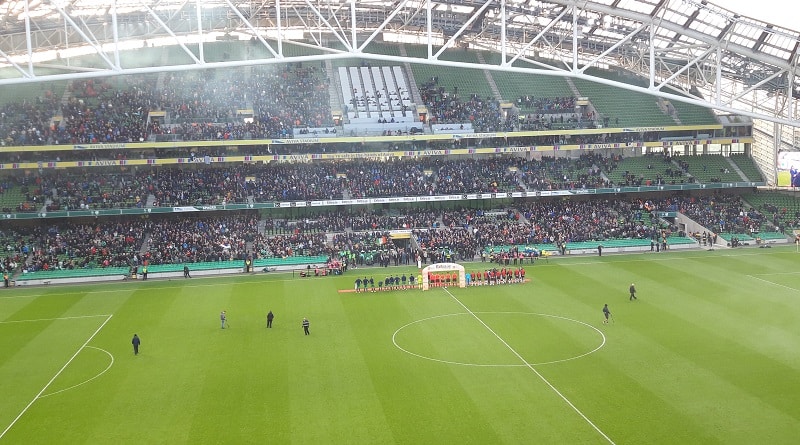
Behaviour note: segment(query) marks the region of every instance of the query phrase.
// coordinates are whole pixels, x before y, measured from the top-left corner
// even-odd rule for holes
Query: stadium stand
[[[743,181],[748,178],[742,177],[731,164],[727,158],[719,155],[699,155],[695,156],[677,156],[673,159],[681,166],[685,172],[699,182],[707,183],[724,182],[736,182]]]
[[[709,109],[690,104],[688,104],[678,101],[671,101],[670,104],[674,109],[676,118],[683,124],[692,125],[716,124],[719,122],[714,115]]]
[[[620,94],[618,89],[601,84],[580,79],[573,79],[574,83],[581,96],[588,97],[600,116],[608,118],[608,124],[604,127],[647,126],[662,126],[675,125],[675,121],[658,107],[656,98],[646,94],[630,91]],[[600,77],[612,78],[615,76],[598,70],[595,74]],[[625,79],[631,83],[635,83],[636,79]]]
[[[691,178],[686,175],[679,165],[673,162],[671,157],[662,155],[649,154],[641,157],[634,157],[618,158],[611,164],[611,168],[606,173],[612,184],[626,186],[638,186],[672,184],[678,184],[686,182],[691,182]]]
[[[757,210],[766,216],[773,226],[779,227],[781,233],[793,228],[800,228],[800,201],[794,192],[761,191],[757,193],[750,193],[743,196],[743,200]]]
[[[771,207],[778,196],[762,198],[763,213],[745,206],[741,198],[728,194],[718,193],[703,197],[672,196],[655,200],[627,199],[609,199],[584,201],[521,201],[508,208],[489,211],[470,209],[433,211],[422,209],[373,214],[369,212],[320,211],[306,218],[281,220],[262,218],[251,212],[217,216],[163,217],[156,220],[108,220],[89,225],[75,225],[68,222],[15,227],[4,239],[18,240],[7,250],[18,255],[25,280],[69,276],[68,270],[82,276],[127,274],[127,268],[148,264],[151,272],[177,272],[181,263],[203,263],[192,270],[215,270],[221,268],[240,268],[244,258],[253,257],[255,266],[272,267],[322,263],[334,257],[352,258],[353,264],[383,264],[387,261],[410,262],[418,255],[426,261],[471,260],[495,253],[530,253],[546,250],[564,253],[593,252],[600,243],[607,249],[645,249],[654,242],[663,242],[670,246],[697,245],[698,241],[655,217],[653,211],[680,211],[729,242],[745,243],[786,238],[764,215],[770,212],[789,215],[788,208]],[[389,232],[397,229],[414,231],[412,243],[396,244]],[[177,265],[162,268],[157,265]]]
[[[84,144],[149,141],[224,141],[328,135],[347,136],[350,127],[333,123],[331,105],[339,94],[346,107],[345,124],[360,126],[358,134],[389,135],[428,131],[438,134],[543,129],[673,125],[681,123],[718,124],[711,114],[697,107],[659,102],[648,95],[624,94],[608,86],[550,76],[538,77],[478,70],[449,70],[421,64],[372,63],[343,59],[331,64],[304,63],[77,81],[50,85],[4,98],[0,118],[0,138],[5,145]],[[18,150],[0,153],[3,162],[44,162],[61,160],[188,159],[187,165],[166,164],[155,167],[10,171],[1,173],[0,206],[4,213],[107,209],[191,207],[273,202],[544,191],[574,191],[609,187],[759,181],[762,177],[749,155],[672,156],[669,152],[624,157],[620,149],[510,156],[445,156],[251,164],[196,162],[207,157],[250,154],[442,149],[488,145],[591,144],[637,143],[660,140],[661,131],[571,135],[549,134],[513,139],[417,141],[403,145],[351,143],[338,146],[292,144],[267,146],[162,148],[136,151],[122,149],[44,152]],[[186,261],[208,270],[228,267],[252,255],[256,264],[298,266],[339,256],[362,262],[411,261],[418,254],[426,260],[473,259],[485,252],[548,250],[590,251],[600,242],[607,248],[645,248],[654,240],[668,239],[670,245],[697,243],[663,220],[651,216],[650,211],[659,209],[660,201],[642,210],[635,200],[593,196],[587,201],[515,201],[494,211],[472,209],[406,208],[390,205],[383,209],[302,211],[302,217],[244,214],[160,218],[140,228],[106,220],[91,224],[34,222],[14,228],[29,247],[28,253],[13,249],[27,275],[105,269],[111,274],[147,261],[154,271],[175,272]],[[730,234],[744,241],[777,237],[799,224],[792,211],[776,211],[767,200],[747,208],[733,193],[670,204],[724,238]],[[208,48],[211,61],[264,49],[221,42]],[[441,59],[467,63],[496,58],[496,54],[448,49]],[[424,46],[372,44],[366,50],[415,56],[428,52]],[[144,58],[183,57],[177,49],[145,48]],[[428,112],[428,128],[416,121],[414,95],[419,94]],[[415,231],[411,240],[393,240],[390,231]],[[75,245],[82,237],[92,239],[100,253]],[[309,55],[313,50],[287,44],[285,50]],[[589,107],[576,107],[578,97],[589,97]],[[118,233],[135,231],[135,244]]]
[[[741,154],[732,154],[728,159],[736,165],[748,181],[752,181],[759,182],[764,180],[763,175],[751,157]]]

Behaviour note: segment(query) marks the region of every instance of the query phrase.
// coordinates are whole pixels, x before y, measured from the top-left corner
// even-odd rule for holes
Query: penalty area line
[[[50,380],[45,385],[27,405],[0,434],[0,439],[2,439],[5,435],[27,411],[42,395],[58,377],[74,360],[82,350],[86,348],[88,344],[110,320],[114,315],[109,315],[97,329],[78,349]]]
[[[581,411],[564,395],[539,372],[520,354],[499,335],[480,318],[476,313],[472,311],[465,305],[447,289],[444,289],[445,292],[489,331],[533,372],[541,380],[565,402],[585,421],[609,443],[613,445],[617,444],[608,436]]]

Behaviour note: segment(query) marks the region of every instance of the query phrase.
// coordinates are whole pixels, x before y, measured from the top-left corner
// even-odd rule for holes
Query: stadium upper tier
[[[239,4],[224,0],[189,1],[167,0],[69,0],[54,2],[11,0],[3,3],[3,33],[0,39],[0,85],[20,85],[57,79],[96,78],[128,74],[188,71],[228,67],[310,62],[336,66],[347,58],[408,65],[418,62],[439,68],[474,66],[476,73],[463,75],[464,85],[475,85],[479,98],[502,91],[503,86],[481,85],[480,70],[487,69],[498,72],[552,75],[599,82],[673,101],[704,105],[731,114],[739,114],[797,126],[798,70],[796,62],[798,31],[746,17],[707,1],[683,0],[511,0],[490,3],[481,0],[392,2],[383,0],[322,2],[253,0]],[[609,68],[648,79],[644,85],[608,80],[591,72],[595,68]],[[385,42],[426,44],[422,51],[393,46]],[[485,58],[466,53],[465,49],[487,51]],[[160,49],[165,46],[174,48],[167,53]]]
[[[86,79],[25,86],[0,97],[0,142],[5,146],[99,144],[166,141],[173,142],[257,140],[318,136],[345,136],[493,132],[642,126],[719,125],[711,112],[699,106],[683,104],[676,106],[648,95],[624,93],[614,87],[560,77],[515,74],[476,69],[451,69],[419,64],[394,65],[340,60],[338,66],[316,62],[126,76],[101,79]],[[492,53],[466,51],[457,57],[482,61]],[[158,48],[164,58],[174,57],[175,47]],[[424,47],[394,45],[406,52],[421,51]],[[208,48],[224,52],[229,47],[223,42]]]

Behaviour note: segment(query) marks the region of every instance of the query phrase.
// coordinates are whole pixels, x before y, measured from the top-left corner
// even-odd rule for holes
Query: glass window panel
[[[730,37],[730,41],[737,44],[744,46],[751,46],[755,43],[752,39],[746,38],[739,35],[733,35]]]
[[[655,6],[641,1],[631,2],[626,4],[624,8],[622,7],[622,3],[618,6],[619,8],[640,13],[650,14]]]
[[[664,13],[664,19],[671,22],[683,24],[688,16],[687,15],[678,13],[671,10],[670,10]]]

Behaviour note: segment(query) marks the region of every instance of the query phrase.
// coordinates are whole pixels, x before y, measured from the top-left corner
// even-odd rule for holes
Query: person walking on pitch
[[[304,335],[310,335],[309,330],[309,326],[310,324],[308,319],[304,317],[302,321],[302,326],[304,330]]]
[[[133,348],[135,356],[136,355],[138,355],[140,343],[141,343],[140,339],[137,334],[134,334],[132,341]]]
[[[225,329],[227,319],[226,312],[227,311],[222,311],[220,314],[221,329]]]
[[[267,315],[267,328],[271,328],[274,317],[274,315],[272,311],[270,310]]]
[[[604,306],[602,310],[604,318],[603,323],[604,324],[608,324],[609,322],[609,317],[610,319],[610,316],[613,321],[613,316],[611,313],[610,309],[608,308],[608,304],[604,304]]]
[[[631,283],[630,288],[629,286],[630,297],[629,299],[630,301],[637,300],[636,293],[636,289],[634,283]]]

